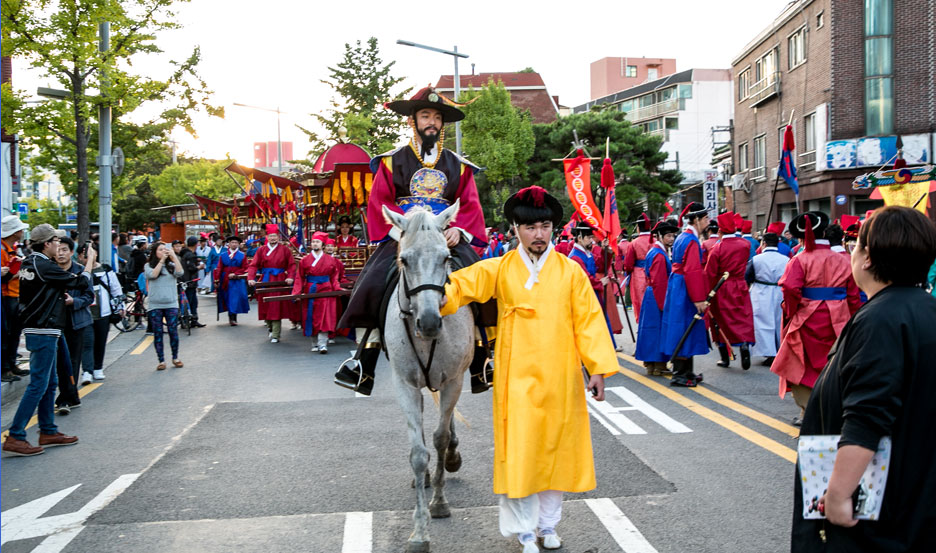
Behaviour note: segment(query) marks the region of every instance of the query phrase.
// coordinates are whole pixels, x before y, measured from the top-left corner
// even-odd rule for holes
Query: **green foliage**
[[[527,162],[534,153],[535,141],[531,117],[528,111],[515,108],[511,103],[511,97],[502,82],[490,80],[483,88],[464,91],[459,98],[460,102],[474,101],[462,108],[466,116],[461,126],[463,138],[463,149],[466,156],[474,163],[485,169],[476,179],[486,221],[492,224],[504,222],[501,213],[503,203],[510,194],[508,186],[527,174]]]
[[[223,116],[223,109],[208,105],[210,92],[196,70],[201,55],[197,46],[186,60],[171,62],[172,72],[160,80],[132,73],[133,63],[142,56],[161,53],[155,39],[159,32],[178,28],[176,7],[187,0],[137,0],[133,2],[114,0],[87,0],[80,2],[60,0],[2,0],[3,55],[20,56],[41,71],[51,85],[68,91],[69,97],[36,104],[7,104],[23,99],[25,92],[3,91],[4,128],[24,136],[25,146],[36,152],[36,163],[57,175],[68,193],[77,196],[79,234],[83,240],[88,236],[89,204],[94,191],[90,184],[94,171],[87,166],[97,157],[95,138],[98,106],[104,104],[112,106],[114,125],[114,145],[123,147],[130,161],[135,144],[119,140],[121,119],[142,106],[153,105],[154,118],[134,128],[133,132],[144,129],[143,145],[166,141],[172,128],[181,127],[194,135],[192,117],[196,111],[203,110],[213,116]],[[110,48],[105,52],[98,52],[98,23],[110,21]]]
[[[536,73],[536,71],[531,67],[527,67],[523,69],[519,71],[517,72],[519,73]]]
[[[58,204],[60,202],[47,198],[43,199],[27,198],[26,201],[30,211],[27,222],[31,230],[41,224],[49,224],[56,228],[61,224],[66,222],[67,206]]]
[[[359,39],[353,45],[346,43],[343,59],[334,67],[329,67],[329,80],[320,81],[330,87],[336,95],[331,102],[332,106],[325,114],[317,113],[310,114],[326,129],[323,135],[296,125],[309,136],[312,146],[309,156],[313,158],[335,143],[339,137],[339,128],[346,127],[350,141],[363,147],[373,155],[388,151],[399,141],[403,127],[401,116],[382,107],[384,102],[402,98],[411,92],[411,87],[393,94],[392,90],[405,78],[392,76],[391,71],[395,62],[384,63],[380,56],[377,38],[371,37],[364,46]]]
[[[217,161],[200,159],[166,167],[161,173],[150,178],[149,183],[156,198],[165,205],[172,205],[192,203],[192,199],[186,193],[191,193],[212,198],[221,198],[233,196],[242,192],[237,184],[224,172],[224,168],[231,164],[231,160]]]
[[[148,178],[141,182],[134,192],[114,201],[114,222],[118,224],[122,230],[142,230],[150,226],[158,227],[160,223],[170,223],[171,216],[169,210],[163,210],[153,211],[152,208],[164,205],[155,195],[151,189]]]
[[[536,152],[530,163],[528,183],[544,187],[563,203],[566,216],[570,217],[573,211],[568,196],[561,163],[551,160],[565,157],[572,152],[573,130],[577,131],[578,137],[586,142],[586,148],[593,157],[604,158],[606,138],[610,138],[610,158],[613,164],[617,184],[615,190],[621,221],[625,225],[640,213],[642,202],[645,198],[651,215],[662,214],[664,201],[674,192],[682,177],[678,171],[661,169],[668,153],[660,151],[661,137],[647,135],[629,123],[622,112],[608,110],[566,116],[552,123],[533,126],[536,137]],[[599,188],[601,161],[592,163],[591,181],[593,190]]]

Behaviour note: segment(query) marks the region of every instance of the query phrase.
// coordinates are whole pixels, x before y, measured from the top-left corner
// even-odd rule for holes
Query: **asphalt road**
[[[285,329],[281,343],[270,344],[264,327],[255,318],[255,305],[237,328],[203,315],[209,326],[182,337],[181,355],[186,367],[155,372],[156,357],[142,331],[120,335],[110,344],[105,383],[86,392],[81,409],[56,420],[63,432],[80,436],[79,445],[51,449],[39,457],[2,459],[2,536],[4,552],[294,552],[402,552],[412,528],[413,495],[402,412],[395,402],[385,361],[380,363],[374,397],[361,398],[332,384],[332,374],[352,345],[341,338],[326,356],[308,352],[312,340]],[[650,378],[628,358],[634,344],[619,336],[625,345],[620,373],[608,379],[608,402],[590,406],[598,488],[586,494],[566,494],[559,531],[566,551],[649,553],[720,552],[772,552],[789,550],[796,429],[787,424],[798,411],[791,401],[777,397],[777,379],[755,359],[751,371],[715,368],[715,353],[696,361],[707,380],[696,390],[671,388],[663,377]],[[430,523],[433,552],[519,551],[518,543],[499,536],[495,495],[491,491],[492,441],[490,395],[464,394],[458,407],[468,424],[457,424],[464,467],[446,480],[452,517]],[[7,428],[18,401],[6,401],[2,410],[3,427]],[[438,412],[427,398],[427,429]],[[201,298],[202,313],[213,313],[213,299]]]

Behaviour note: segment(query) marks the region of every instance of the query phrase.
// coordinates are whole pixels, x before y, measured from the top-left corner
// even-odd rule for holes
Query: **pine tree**
[[[392,90],[405,79],[391,74],[395,61],[384,63],[380,56],[377,38],[372,37],[364,44],[359,40],[353,45],[346,43],[343,59],[334,67],[329,67],[329,80],[320,81],[332,88],[336,95],[331,101],[332,108],[326,110],[325,114],[317,113],[310,114],[325,128],[321,134],[299,126],[309,137],[313,146],[308,155],[313,158],[332,145],[339,138],[339,130],[342,126],[347,130],[350,141],[363,147],[373,156],[391,149],[399,140],[403,129],[400,116],[384,108],[384,102],[402,98],[411,92],[411,87],[393,94]]]

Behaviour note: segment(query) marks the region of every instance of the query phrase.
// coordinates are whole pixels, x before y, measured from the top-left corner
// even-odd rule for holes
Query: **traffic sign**
[[[18,203],[16,208],[18,213],[21,214],[27,214],[28,212],[28,204],[26,203]]]

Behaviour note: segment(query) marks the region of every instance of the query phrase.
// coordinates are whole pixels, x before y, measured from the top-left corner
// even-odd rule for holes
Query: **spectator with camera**
[[[3,218],[2,223],[2,278],[2,382],[9,382],[18,381],[29,372],[17,367],[16,358],[21,332],[18,315],[19,295],[19,277],[18,273],[23,257],[22,253],[17,250],[17,244],[22,241],[24,230],[29,227],[15,215],[10,215]]]
[[[150,257],[144,272],[147,282],[146,310],[153,330],[154,345],[159,361],[156,370],[165,370],[166,366],[164,357],[162,324],[165,321],[170,340],[170,347],[172,355],[172,362],[175,367],[181,368],[183,364],[179,357],[178,319],[179,313],[179,294],[177,288],[177,281],[184,273],[181,262],[173,249],[159,241],[152,246]]]
[[[20,401],[2,448],[8,455],[31,456],[43,453],[45,447],[71,445],[78,442],[78,437],[62,434],[55,425],[54,400],[57,383],[56,368],[56,351],[67,319],[65,293],[67,289],[90,288],[90,275],[96,257],[92,250],[80,275],[62,269],[52,259],[58,253],[59,237],[52,225],[40,224],[31,231],[33,251],[24,261],[20,269],[20,319],[30,355],[30,381]],[[26,426],[37,409],[40,432],[38,446],[32,446],[27,440]]]
[[[67,318],[63,330],[65,347],[59,346],[57,372],[60,394],[56,401],[58,415],[68,415],[73,408],[80,407],[81,403],[77,388],[85,341],[85,334],[92,332],[92,318],[90,306],[95,301],[95,296],[90,286],[76,286],[67,288],[65,297]],[[75,245],[71,238],[61,236],[56,261],[61,269],[81,276],[83,268],[74,261]]]
[[[81,384],[85,385],[95,381],[104,381],[103,362],[111,323],[119,321],[123,315],[123,306],[122,299],[124,295],[117,273],[108,265],[97,262],[92,271],[92,283],[95,300],[91,306],[92,324],[89,330],[85,332],[82,360],[82,369]],[[80,263],[85,263],[87,259],[89,244],[78,247],[78,258]],[[91,244],[95,250],[97,244]]]

